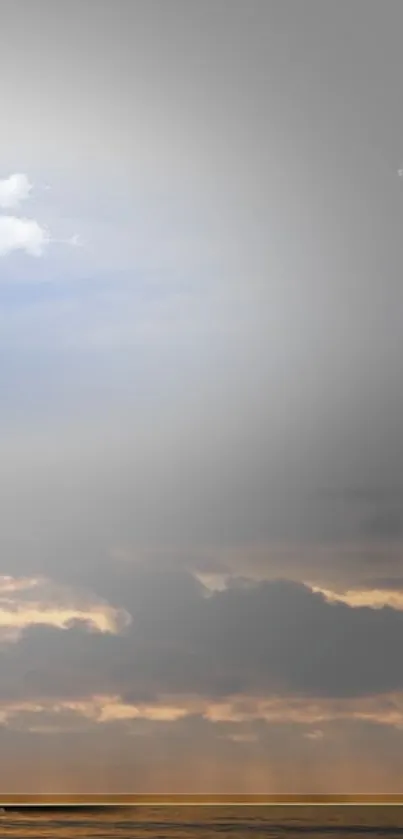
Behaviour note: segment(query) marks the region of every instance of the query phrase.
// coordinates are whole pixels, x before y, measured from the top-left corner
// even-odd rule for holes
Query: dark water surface
[[[318,806],[276,807],[271,805],[255,807],[160,807],[118,807],[89,810],[72,808],[64,811],[9,811],[0,815],[0,837],[14,837],[20,839],[69,839],[83,837],[105,839],[121,838],[132,839],[245,839],[249,836],[255,839],[301,839],[312,836],[316,839],[351,839],[362,836],[375,837],[403,837],[403,806]]]

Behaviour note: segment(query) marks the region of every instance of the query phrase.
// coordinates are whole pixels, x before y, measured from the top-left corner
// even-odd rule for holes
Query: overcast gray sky
[[[0,693],[1,787],[4,791],[400,792],[403,778],[403,476],[403,332],[401,322],[403,295],[403,110],[402,5],[400,0],[205,0],[0,0]],[[44,757],[38,774],[37,748]]]

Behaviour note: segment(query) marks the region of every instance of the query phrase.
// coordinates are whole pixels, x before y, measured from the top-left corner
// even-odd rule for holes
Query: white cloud
[[[47,229],[39,225],[35,220],[15,217],[16,216],[0,216],[0,257],[17,250],[22,250],[31,255],[38,257],[42,255],[46,246],[49,243],[50,239]]]
[[[51,242],[58,242],[76,247],[81,245],[79,236],[75,235],[68,239],[55,239],[51,238],[48,230],[34,219],[29,219],[12,215],[5,214],[0,216],[0,257],[20,249],[30,255],[38,257],[42,255],[47,245]],[[4,210],[8,211],[18,209],[21,203],[29,198],[33,187],[26,174],[16,173],[5,179],[0,180],[0,211]]]
[[[10,209],[18,207],[20,203],[28,198],[32,189],[32,186],[25,174],[16,173],[10,176],[6,179],[0,180],[0,207],[3,209]]]

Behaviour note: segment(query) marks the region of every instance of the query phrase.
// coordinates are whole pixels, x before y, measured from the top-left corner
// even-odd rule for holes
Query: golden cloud
[[[50,581],[43,579],[14,578],[10,576],[1,576],[0,581],[0,639],[4,641],[18,641],[24,629],[36,625],[45,625],[67,630],[71,624],[77,621],[88,623],[92,629],[101,633],[117,633],[132,620],[130,616],[125,610],[115,608],[106,602],[88,595],[84,596],[64,587],[52,585]],[[34,600],[30,594],[33,590],[36,595]]]

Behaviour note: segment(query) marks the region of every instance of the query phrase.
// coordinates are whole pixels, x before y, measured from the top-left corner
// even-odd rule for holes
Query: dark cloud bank
[[[95,694],[117,694],[132,703],[156,700],[162,695],[194,694],[214,698],[238,694],[344,698],[380,694],[403,689],[403,668],[401,654],[403,639],[403,612],[388,608],[351,607],[342,603],[328,603],[320,593],[314,593],[302,584],[281,581],[263,582],[253,585],[244,581],[233,582],[227,590],[207,596],[203,587],[186,572],[126,567],[118,575],[108,568],[100,571],[92,587],[101,595],[108,594],[109,601],[128,610],[132,616],[132,623],[120,637],[89,632],[78,623],[67,631],[42,626],[26,629],[19,643],[3,646],[0,656],[2,671],[0,697],[7,700],[41,697],[77,697]]]

